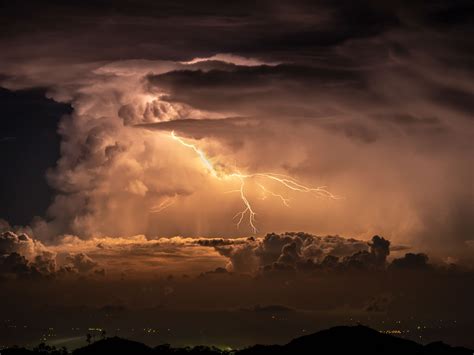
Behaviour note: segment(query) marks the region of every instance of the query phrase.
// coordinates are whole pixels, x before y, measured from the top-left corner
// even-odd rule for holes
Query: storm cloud
[[[49,278],[76,275],[86,275],[92,272],[101,272],[104,270],[98,268],[99,264],[91,259],[87,254],[81,253],[76,254],[68,252],[59,254],[54,250],[46,246],[38,240],[32,238],[25,233],[17,234],[11,231],[7,231],[0,234],[0,279],[28,279]]]
[[[236,189],[235,183],[226,185],[212,179],[189,149],[177,146],[168,134],[173,130],[198,146],[219,167],[247,172],[269,172],[290,175],[308,185],[325,186],[342,200],[326,201],[292,192],[288,194],[290,209],[280,204],[277,198],[252,185],[248,196],[257,211],[259,236],[274,231],[303,230],[320,235],[330,234],[353,235],[366,240],[378,233],[399,244],[407,244],[455,258],[469,257],[464,246],[472,240],[472,180],[473,93],[469,35],[472,30],[472,3],[468,1],[405,4],[364,2],[358,3],[317,1],[241,2],[237,5],[217,6],[212,0],[193,5],[181,3],[141,1],[116,1],[112,9],[108,1],[96,5],[50,2],[47,7],[32,1],[21,1],[3,5],[0,70],[0,85],[10,90],[43,88],[50,99],[72,106],[72,112],[61,119],[58,130],[61,138],[60,159],[47,173],[48,182],[56,194],[45,216],[33,219],[27,230],[46,243],[58,243],[66,233],[85,239],[110,236],[248,236],[253,231],[243,224],[238,231],[231,219],[243,206],[237,195],[228,192]],[[259,256],[248,242],[239,246],[241,253],[224,246],[219,251],[236,260],[247,252],[253,258],[248,267],[267,265],[266,259],[291,265],[302,253],[321,252],[299,238],[286,246],[275,261],[264,245]],[[22,9],[27,8],[38,15],[31,20]]]

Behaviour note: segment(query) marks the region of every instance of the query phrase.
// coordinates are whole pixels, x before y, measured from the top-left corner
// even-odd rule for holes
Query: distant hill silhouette
[[[247,355],[301,355],[309,354],[322,355],[331,354],[398,355],[472,355],[473,351],[465,348],[457,347],[452,347],[441,342],[436,342],[426,345],[422,345],[412,341],[385,334],[359,324],[358,326],[338,326],[309,335],[297,338],[285,345],[257,345],[247,348],[230,352],[217,349],[213,347],[201,346],[182,348],[173,348],[169,345],[162,345],[152,348],[141,343],[117,337],[113,337],[100,340],[82,348],[74,350],[72,355],[104,355],[108,354],[121,355],[167,355],[196,354],[209,355],[224,354]],[[59,350],[43,345],[33,350],[15,348],[3,350],[1,355],[32,355],[41,354],[60,355],[65,354],[64,350]]]

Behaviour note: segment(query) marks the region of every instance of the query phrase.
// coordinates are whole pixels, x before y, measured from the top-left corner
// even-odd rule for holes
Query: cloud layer
[[[151,279],[169,276],[209,277],[213,275],[246,275],[254,277],[276,274],[281,272],[305,275],[359,271],[369,274],[394,270],[426,270],[436,267],[446,268],[454,267],[453,261],[429,263],[427,254],[419,253],[403,253],[407,247],[391,247],[390,241],[375,235],[370,242],[337,236],[317,236],[305,233],[268,234],[264,237],[234,238],[187,238],[181,237],[149,239],[142,235],[130,237],[101,237],[84,240],[75,236],[66,235],[54,245],[47,246],[24,233],[18,234],[6,230],[0,236],[0,273],[3,278],[29,279],[34,278],[74,278],[79,277],[118,279]]]

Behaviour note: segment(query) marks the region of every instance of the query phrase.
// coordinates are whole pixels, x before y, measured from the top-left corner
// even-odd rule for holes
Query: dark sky
[[[0,177],[1,181],[0,185],[2,200],[10,202],[0,205],[0,215],[12,223],[18,225],[25,225],[29,223],[33,216],[43,216],[52,199],[52,189],[48,186],[45,175],[47,169],[53,167],[59,156],[59,135],[56,133],[59,119],[70,111],[67,105],[61,105],[45,98],[45,90],[30,90],[13,92],[3,89],[0,92],[1,119],[0,123],[1,139],[1,147],[0,154],[4,167]]]

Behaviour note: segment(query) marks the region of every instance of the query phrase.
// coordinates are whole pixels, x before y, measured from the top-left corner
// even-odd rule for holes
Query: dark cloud
[[[271,233],[260,239],[249,240],[243,245],[214,246],[217,251],[228,258],[230,262],[228,267],[235,272],[243,272],[256,271],[260,268],[264,271],[279,270],[292,270],[299,269],[303,271],[311,271],[323,268],[352,268],[357,267],[367,269],[384,267],[386,258],[389,253],[390,242],[376,235],[370,243],[354,239],[348,239],[336,236],[320,237],[305,233],[293,233],[277,234]]]
[[[258,118],[230,117],[223,117],[225,118],[213,119],[200,118],[202,119],[185,118],[176,120],[145,124],[138,124],[136,127],[152,130],[161,131],[174,131],[181,136],[196,139],[212,138],[225,139],[225,144],[233,149],[237,150],[243,148],[244,138],[248,137],[256,138],[261,130],[264,129],[264,124]]]
[[[272,274],[276,272],[300,272],[304,273],[325,272],[337,272],[362,271],[369,272],[403,270],[441,270],[447,267],[452,268],[457,266],[443,263],[433,264],[428,263],[428,256],[423,253],[407,253],[402,257],[397,257],[390,261],[388,258],[391,250],[398,252],[408,248],[397,246],[391,247],[391,242],[377,235],[372,238],[370,242],[333,236],[320,237],[304,233],[296,233],[274,234],[267,234],[264,238],[241,240],[237,243],[205,243],[205,245],[214,247],[218,252],[229,260],[228,269],[237,273]]]
[[[427,115],[426,109],[413,107],[412,113],[407,113],[403,107],[397,107],[400,100],[406,101],[405,94],[390,91],[400,85],[405,86],[426,105],[436,106],[440,105],[454,110],[467,118],[471,117],[468,94],[445,89],[442,85],[422,76],[417,71],[415,62],[411,64],[400,58],[400,63],[391,64],[388,62],[381,66],[358,67],[363,63],[350,63],[340,67],[287,65],[246,67],[236,66],[234,70],[186,70],[174,71],[158,75],[149,76],[150,85],[165,91],[168,95],[163,99],[173,102],[183,103],[199,109],[222,112],[231,112],[238,115],[253,117],[257,116],[261,119],[301,121],[328,129],[365,142],[373,142],[382,134],[389,134],[391,128],[388,124],[397,126],[404,134],[426,135],[444,134],[452,123],[440,118],[434,107]],[[194,129],[207,125],[211,132],[216,131],[222,133],[228,121],[213,120],[194,125]],[[386,76],[386,86],[393,88],[381,90],[373,79],[379,76]],[[186,126],[184,122],[175,124],[184,130],[189,129],[193,134],[193,127]],[[376,120],[377,127],[372,122],[360,117],[366,115]],[[433,96],[432,92],[446,92],[446,95],[441,94]],[[413,76],[419,76],[418,82],[413,81]],[[333,116],[338,119],[327,119]]]
[[[92,5],[73,2],[65,4],[54,1],[43,4],[30,0],[25,0],[3,5],[2,23],[4,30],[1,37],[6,44],[13,37],[17,41],[24,40],[25,35],[33,33],[38,43],[47,45],[43,49],[38,45],[39,54],[50,52],[63,58],[89,60],[111,60],[125,58],[145,58],[178,59],[208,56],[217,52],[267,56],[288,60],[302,57],[321,58],[320,52],[350,40],[371,37],[400,28],[420,26],[443,30],[450,29],[469,24],[471,4],[467,1],[456,1],[452,4],[445,1],[437,1],[435,7],[419,3],[402,4],[398,2],[375,3],[370,1],[360,1],[356,4],[345,1],[332,2],[324,1],[242,1],[238,4],[222,6],[214,1],[204,1],[194,5],[184,1],[162,1],[158,3],[150,0],[130,2],[125,0],[96,2]],[[14,50],[11,56],[23,55],[23,50],[20,46]],[[33,18],[24,12],[25,7],[36,14]],[[60,50],[70,46],[70,51]]]
[[[254,238],[250,237],[246,239],[231,239],[215,238],[199,239],[195,242],[199,245],[209,247],[216,247],[232,245],[240,244],[244,244],[248,241],[254,241]]]
[[[35,268],[36,267],[41,274],[46,275],[51,275],[55,273],[56,269],[56,261],[55,257],[56,257],[54,253],[48,252],[46,251],[39,255],[35,256],[33,264]]]
[[[77,270],[78,273],[86,273],[91,271],[98,266],[98,263],[93,261],[90,257],[83,253],[78,253],[80,254],[74,254],[66,256],[66,259],[68,263],[64,266]]]
[[[442,87],[437,89],[433,95],[433,99],[449,109],[455,110],[467,118],[471,120],[474,116],[474,94],[471,89],[469,91],[460,89],[455,87]]]
[[[36,1],[25,0],[17,3],[3,5],[2,25],[5,29],[2,38],[5,43],[12,36],[21,38],[31,32],[35,33],[38,41],[56,40],[47,47],[57,56],[73,59],[75,55],[87,60],[114,59],[126,57],[180,59],[215,54],[216,48],[225,53],[246,53],[265,52],[278,56],[286,56],[280,52],[290,50],[303,52],[309,48],[333,46],[351,38],[361,38],[374,35],[396,26],[399,22],[396,15],[397,6],[376,6],[369,1],[354,5],[348,2],[331,3],[324,1],[285,1],[276,3],[271,1],[243,1],[238,4],[222,6],[214,1],[205,1],[195,5],[185,1],[166,1],[158,3],[148,0],[133,2],[122,0],[115,2],[101,1],[92,5],[86,5],[76,2],[64,4],[53,1],[40,5]],[[65,44],[65,37],[69,38],[72,53],[59,51]],[[24,13],[25,7],[38,15],[32,18]],[[136,52],[129,50],[134,43]],[[18,49],[13,56],[22,50]]]
[[[94,260],[84,253],[73,254],[69,254],[60,259],[56,253],[36,239],[29,237],[26,233],[17,234],[11,231],[7,231],[0,234],[0,276],[3,278],[49,278],[69,274],[69,273],[87,275],[97,271],[104,272]]]
[[[420,270],[428,269],[430,266],[428,263],[428,259],[429,259],[427,255],[423,253],[408,253],[402,258],[398,258],[393,260],[390,266],[394,269]]]
[[[15,252],[24,255],[30,259],[34,259],[35,257],[44,253],[49,253],[46,248],[41,242],[30,237],[25,233],[17,234],[11,231],[5,231],[0,234],[0,255],[10,254]]]
[[[149,77],[150,85],[164,90],[169,95],[164,99],[174,102],[186,103],[191,106],[205,110],[228,112],[236,109],[236,115],[279,118],[283,116],[292,119],[306,117],[321,117],[338,112],[337,108],[322,103],[330,97],[332,93],[342,90],[353,95],[365,95],[362,91],[366,85],[364,72],[359,70],[351,70],[347,68],[335,68],[288,65],[272,66],[238,67],[233,71],[212,70],[208,71],[195,70],[177,71]],[[321,106],[314,104],[321,100]]]
[[[0,279],[6,279],[15,278],[26,279],[37,278],[43,276],[34,266],[30,265],[27,259],[23,256],[15,252],[0,257]]]
[[[0,277],[7,277],[30,278],[49,277],[55,272],[56,268],[55,254],[51,252],[40,242],[31,238],[26,233],[18,234],[7,231],[0,234]]]

